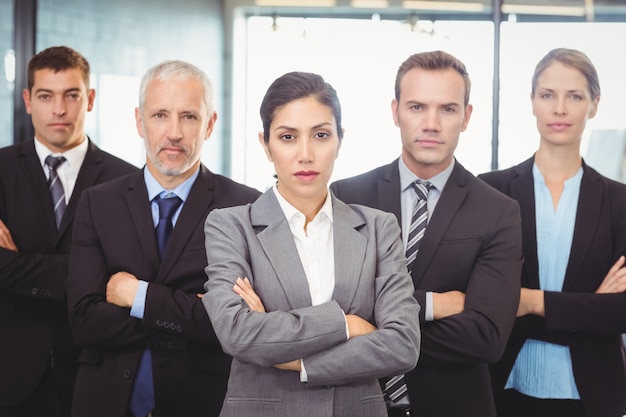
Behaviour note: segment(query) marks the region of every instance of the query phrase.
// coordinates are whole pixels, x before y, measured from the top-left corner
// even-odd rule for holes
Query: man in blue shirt
[[[178,61],[168,61],[151,68],[142,79],[136,118],[138,132],[145,142],[147,159],[143,171],[90,191],[81,199],[73,241],[68,289],[68,298],[71,323],[77,341],[84,349],[81,357],[72,415],[76,417],[218,416],[226,390],[230,360],[221,350],[201,301],[205,276],[206,257],[203,227],[206,216],[212,209],[254,202],[260,192],[209,171],[200,161],[202,145],[211,135],[217,116],[213,109],[211,84],[205,74],[193,65]]]

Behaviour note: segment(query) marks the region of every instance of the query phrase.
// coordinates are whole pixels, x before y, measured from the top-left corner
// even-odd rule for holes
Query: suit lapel
[[[428,267],[449,227],[468,194],[466,183],[468,173],[457,161],[453,170],[440,197],[435,210],[432,216],[429,220],[425,233],[422,239],[412,273],[413,279],[417,288],[422,280]]]
[[[149,199],[144,179],[144,175],[143,170],[128,177],[128,184],[126,194],[126,201],[129,214],[132,219],[139,242],[144,256],[153,271],[159,270],[160,259]]]
[[[277,278],[285,293],[291,309],[301,308],[312,305],[307,279],[298,254],[288,223],[272,189],[263,194],[251,207],[251,222],[253,227],[260,230],[257,235],[258,240],[264,252],[275,271]]]
[[[563,287],[564,292],[571,290],[574,284],[580,270],[583,262],[590,248],[592,240],[588,236],[593,236],[594,232],[597,228],[601,215],[601,211],[604,189],[602,185],[601,178],[597,173],[586,166],[583,161],[583,167],[584,171],[582,176],[572,245],[564,282]]]
[[[377,207],[386,212],[393,213],[396,217],[400,225],[402,224],[401,207],[401,197],[400,199],[401,188],[398,164],[398,158],[390,164],[389,164],[383,178],[379,179],[377,183],[377,190],[378,202]]]
[[[89,140],[88,148],[83,162],[78,173],[75,185],[62,219],[59,229],[58,238],[61,238],[64,233],[66,233],[73,220],[80,196],[84,190],[96,184],[102,170],[102,155],[97,147]]]
[[[333,234],[334,248],[335,284],[333,298],[347,313],[356,294],[366,253],[367,238],[357,230],[365,224],[364,220],[359,216],[348,206],[331,195],[333,199]]]
[[[187,245],[194,232],[198,227],[202,228],[205,219],[208,213],[214,198],[214,178],[212,173],[202,165],[200,172],[191,189],[188,197],[184,204],[172,233],[164,259],[162,259],[160,268],[157,276],[156,281],[161,282],[165,279]]]
[[[528,281],[521,284],[527,285],[531,288],[540,288],[539,277],[539,270],[537,252],[536,221],[536,216],[533,169],[534,157],[513,168],[514,177],[511,180],[511,192],[510,196],[519,202],[522,222],[522,239],[524,258],[523,268],[526,272],[525,276],[528,277]]]
[[[23,183],[29,183],[28,187],[33,187],[32,192],[37,195],[43,196],[41,203],[36,209],[39,211],[39,215],[46,225],[45,231],[46,235],[50,237],[51,242],[55,242],[57,238],[57,234],[55,218],[45,174],[38,156],[35,149],[34,138],[20,145],[20,164],[25,174],[29,178]]]

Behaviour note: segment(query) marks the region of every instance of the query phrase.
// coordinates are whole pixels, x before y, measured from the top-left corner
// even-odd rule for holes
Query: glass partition
[[[0,0],[0,86],[0,147],[6,146],[13,143],[13,104],[15,69],[15,52],[13,49],[13,0]]]
[[[66,45],[78,50],[90,61],[92,72],[92,85],[96,90],[96,103],[86,122],[86,129],[91,138],[104,149],[142,167],[145,161],[144,147],[135,127],[134,109],[138,104],[138,93],[140,78],[149,67],[164,60],[179,59],[191,62],[204,70],[214,85],[217,112],[221,114],[223,83],[222,65],[223,47],[223,26],[219,2],[199,0],[179,0],[175,2],[164,0],[107,1],[87,0],[66,2],[39,0],[37,24],[37,51],[55,45]],[[204,147],[203,160],[214,172],[222,172],[222,158],[223,138],[219,120],[213,135]]]
[[[244,29],[234,36],[245,36],[245,57],[239,67],[235,66],[235,92],[233,110],[233,173],[236,178],[262,190],[273,184],[273,171],[258,141],[258,133],[261,129],[259,106],[266,89],[275,78],[286,72],[295,70],[319,73],[337,89],[342,105],[345,135],[334,173],[334,179],[351,176],[390,162],[400,154],[401,144],[398,130],[392,121],[391,102],[394,96],[394,81],[398,66],[410,55],[417,52],[436,49],[446,50],[460,58],[467,66],[473,83],[471,100],[474,105],[474,112],[467,131],[463,133],[456,154],[463,165],[477,174],[490,168],[491,137],[493,60],[493,23],[477,21],[423,21],[409,22],[356,19],[345,19],[249,17]]]
[[[626,84],[623,77],[626,72],[626,54],[622,53],[621,42],[626,36],[626,23],[590,23],[586,22],[570,23],[521,23],[507,22],[502,24],[502,43],[499,139],[500,143],[499,166],[504,169],[518,163],[531,156],[538,146],[539,140],[530,100],[531,80],[535,65],[549,50],[559,47],[576,48],[586,53],[598,70],[602,92],[597,115],[588,122],[582,145],[582,153],[587,162],[602,173],[617,180],[625,181],[622,171],[623,157],[626,146],[626,107],[623,99],[626,95]]]

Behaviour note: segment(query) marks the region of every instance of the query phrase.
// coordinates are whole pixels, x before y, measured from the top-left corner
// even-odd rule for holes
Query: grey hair
[[[211,82],[207,75],[199,68],[185,61],[169,60],[156,65],[149,69],[142,78],[140,86],[139,97],[139,107],[142,112],[145,102],[146,92],[149,84],[156,80],[166,80],[174,78],[179,79],[195,79],[202,83],[204,90],[204,102],[207,108],[209,117],[214,112],[213,91]]]

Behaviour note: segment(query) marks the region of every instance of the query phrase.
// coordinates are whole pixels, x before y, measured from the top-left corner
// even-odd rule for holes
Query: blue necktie
[[[151,351],[147,348],[143,353],[139,364],[131,397],[130,409],[135,417],[146,417],[155,407],[155,400],[152,370]],[[182,202],[180,198],[174,195],[173,197],[163,198],[157,197],[156,202],[159,207],[159,220],[156,227],[157,242],[161,259],[163,258],[173,229],[172,217]]]
[[[172,197],[164,198],[157,198],[156,201],[159,207],[159,220],[156,229],[157,239],[161,260],[164,257],[169,240],[173,227],[172,219],[174,214],[182,202],[182,200],[177,196],[173,195]]]
[[[50,155],[46,157],[45,162],[49,169],[49,174],[48,185],[51,197],[57,229],[59,228],[66,206],[65,195],[63,187],[57,173],[58,167],[66,161],[66,158],[62,156],[57,157]]]

